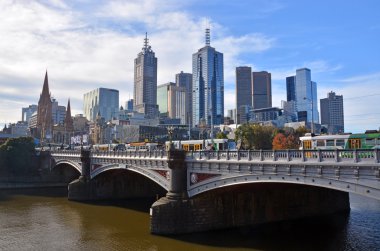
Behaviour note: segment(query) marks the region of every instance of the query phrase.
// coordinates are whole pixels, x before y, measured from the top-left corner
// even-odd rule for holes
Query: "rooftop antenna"
[[[208,26],[205,31],[205,42],[206,46],[210,46],[210,30],[209,26]]]
[[[147,33],[146,31],[146,36],[144,40],[144,49],[147,49],[148,47],[148,43],[149,41],[147,37]]]

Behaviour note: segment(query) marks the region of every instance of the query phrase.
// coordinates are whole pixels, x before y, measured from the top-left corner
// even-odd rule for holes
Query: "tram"
[[[228,139],[207,139],[203,140],[190,140],[172,141],[174,148],[178,149],[182,149],[186,151],[210,150],[236,150],[236,145],[235,141]],[[168,140],[165,144],[168,150],[169,145],[169,141]]]
[[[380,149],[380,132],[371,132],[359,134],[351,134],[329,135],[322,135],[314,136],[310,134],[306,134],[306,135],[300,138],[301,144],[300,149]]]

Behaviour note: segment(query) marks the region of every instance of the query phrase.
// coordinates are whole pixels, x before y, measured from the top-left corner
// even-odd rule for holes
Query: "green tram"
[[[310,134],[306,134],[306,135],[300,138],[301,144],[300,149],[361,149],[380,149],[380,132],[372,132],[372,131],[368,133],[356,134],[327,135],[322,135],[314,136]]]

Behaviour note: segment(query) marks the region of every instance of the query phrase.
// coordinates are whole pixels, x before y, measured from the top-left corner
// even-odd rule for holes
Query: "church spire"
[[[71,114],[70,98],[69,100],[68,98],[67,111],[66,109],[65,123],[65,127],[67,132],[72,131],[74,130],[73,125],[73,120]]]
[[[48,76],[47,71],[46,69],[45,77],[44,81],[43,88],[41,96],[50,96],[48,81]]]

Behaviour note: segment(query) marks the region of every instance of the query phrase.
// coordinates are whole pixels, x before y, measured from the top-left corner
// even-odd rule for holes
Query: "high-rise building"
[[[244,115],[248,112],[245,112],[243,115],[242,112],[246,111],[248,106],[252,108],[252,71],[251,67],[246,66],[242,66],[240,67],[236,67],[236,103],[237,115],[237,119],[236,123],[239,124],[246,122],[247,122],[247,116]]]
[[[174,119],[176,118],[179,119],[181,124],[185,124],[186,120],[186,88],[178,86],[174,83],[170,82],[169,83],[157,86],[157,98],[159,106],[160,114],[166,117]]]
[[[112,118],[117,116],[119,109],[119,92],[118,90],[103,88],[98,88],[85,94],[84,95],[84,116],[90,121],[94,122],[98,114],[107,121],[112,119]]]
[[[176,74],[175,79],[176,77],[176,85],[179,87],[185,88],[186,93],[185,118],[186,116],[185,123],[189,125],[193,124],[192,123],[192,91],[193,93],[192,86],[192,74],[190,73],[184,73],[182,70],[180,73]]]
[[[296,100],[295,87],[295,82],[296,77],[294,76],[289,76],[291,77],[286,77],[286,83],[287,97],[287,101],[294,101]]]
[[[131,111],[133,111],[133,101],[134,103],[133,99],[131,99],[127,101],[126,104],[126,110]]]
[[[30,105],[27,107],[22,108],[22,119],[21,121],[29,122],[29,120],[33,113],[37,111],[38,107],[37,105]]]
[[[262,72],[253,72],[252,75],[252,105],[253,109],[257,109],[266,108],[272,107],[272,102],[271,81],[271,73],[269,73],[265,71],[260,71]]]
[[[327,98],[321,99],[320,100],[321,122],[321,124],[326,126],[328,130],[328,133],[334,134],[339,133],[343,133],[344,131],[344,116],[343,99],[343,95],[336,95],[335,92],[332,92],[328,93]]]
[[[52,107],[52,113],[53,125],[62,124],[60,125],[64,124],[64,122],[66,114],[66,107],[64,106],[60,106],[55,98],[53,98],[51,99]]]
[[[134,61],[134,110],[140,113],[143,113],[149,117],[153,118],[158,116],[157,93],[157,59],[148,42],[147,33],[144,42],[144,46],[142,50]]]
[[[311,73],[310,69],[306,68],[296,69],[295,88],[296,108],[298,115],[302,115],[303,118],[306,114],[306,121],[308,122],[319,123],[319,116],[317,98],[317,86],[316,82],[311,81]]]
[[[210,45],[210,29],[206,29],[206,41],[205,46],[198,50],[198,52],[194,53],[192,57],[193,87],[193,117],[192,121],[194,125],[199,125],[201,120],[204,119],[207,125],[219,124],[223,124],[224,114],[224,84],[223,61],[223,54],[217,51],[212,47]]]

